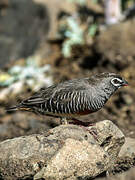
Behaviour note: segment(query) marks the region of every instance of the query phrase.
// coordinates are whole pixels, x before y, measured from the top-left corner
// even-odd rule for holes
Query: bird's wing
[[[45,102],[49,100],[50,100],[55,103],[59,102],[60,103],[64,104],[69,102],[73,99],[77,102],[78,97],[83,98],[85,93],[86,88],[83,83],[78,82],[78,80],[74,80],[70,81],[56,85],[51,86],[47,88],[43,89],[34,95],[27,99],[22,102],[23,105],[28,105],[26,106],[40,104]],[[80,79],[79,81],[81,81]]]
[[[20,104],[25,105],[34,105],[43,103],[49,99],[50,99],[50,97],[54,90],[56,86],[54,85],[47,88],[44,88],[39,91],[29,98],[21,102],[23,103]]]

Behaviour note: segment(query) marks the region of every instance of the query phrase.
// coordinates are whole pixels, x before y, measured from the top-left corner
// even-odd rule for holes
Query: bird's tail
[[[6,109],[8,113],[9,112],[16,111],[20,109],[20,106],[18,105],[16,106],[14,106]]]
[[[27,107],[22,106],[24,105],[18,104],[20,105],[14,106],[12,107],[7,109],[7,112],[10,112],[19,110],[26,111],[30,111],[31,108]]]

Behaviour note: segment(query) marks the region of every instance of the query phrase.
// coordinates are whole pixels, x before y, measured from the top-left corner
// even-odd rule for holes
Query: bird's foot
[[[74,121],[69,123],[71,124],[78,125],[84,129],[85,130],[89,132],[95,139],[96,140],[98,141],[97,132],[95,128],[89,128],[90,126],[94,126],[94,124],[87,122],[83,122],[79,120],[75,119],[71,119]]]
[[[72,118],[72,122],[70,122],[70,124],[79,125],[85,127],[93,126],[95,124],[93,124],[89,122],[83,122],[74,118]]]
[[[71,119],[74,121],[70,122],[65,118],[61,118],[60,123],[63,125],[71,124],[78,125],[84,129],[85,130],[89,132],[95,139],[96,140],[98,141],[97,134],[97,132],[95,128],[89,128],[90,126],[94,126],[94,124],[87,122],[83,122],[79,120],[75,119]]]

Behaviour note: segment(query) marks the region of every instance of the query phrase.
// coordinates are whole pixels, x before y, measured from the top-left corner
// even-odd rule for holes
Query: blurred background
[[[126,136],[135,137],[135,4],[135,0],[0,0],[0,141],[14,137],[36,133],[41,133],[59,124],[59,119],[45,116],[38,116],[29,112],[19,112],[7,113],[5,108],[12,106],[31,95],[42,87],[47,87],[53,84],[75,78],[91,76],[93,74],[106,71],[120,73],[129,82],[130,86],[120,89],[108,102],[103,109],[96,113],[82,118],[84,118],[89,121],[98,121],[107,119],[111,120],[122,129]]]

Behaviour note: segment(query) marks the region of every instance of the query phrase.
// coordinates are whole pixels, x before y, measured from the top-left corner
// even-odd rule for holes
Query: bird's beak
[[[122,86],[128,86],[129,85],[127,81],[125,80],[123,80]]]

